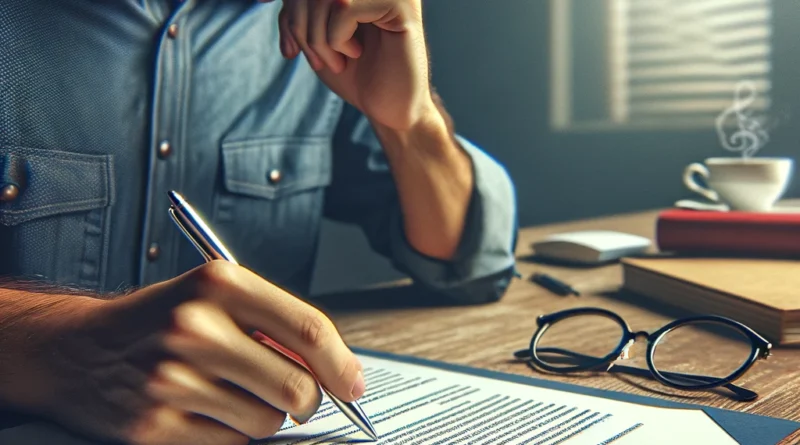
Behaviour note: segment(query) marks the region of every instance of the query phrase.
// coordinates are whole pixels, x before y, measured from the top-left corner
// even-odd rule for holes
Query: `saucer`
[[[716,211],[725,212],[730,211],[729,205],[707,202],[703,202],[686,199],[675,202],[674,206],[677,208],[702,211]],[[788,213],[800,213],[800,202],[797,200],[786,200],[778,203],[771,209],[760,213],[779,213],[783,214]]]

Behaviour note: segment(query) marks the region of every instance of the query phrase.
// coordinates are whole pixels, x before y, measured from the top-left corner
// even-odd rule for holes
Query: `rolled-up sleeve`
[[[472,160],[474,184],[464,229],[456,255],[450,260],[446,261],[425,256],[417,251],[407,242],[403,228],[403,217],[394,182],[379,142],[367,120],[355,109],[345,105],[334,140],[333,180],[326,196],[326,216],[335,220],[360,225],[374,251],[390,259],[395,268],[411,277],[416,283],[443,295],[457,303],[468,304],[496,301],[504,295],[515,273],[514,253],[517,237],[516,200],[512,181],[503,166],[480,148],[462,136],[456,136],[457,140]]]

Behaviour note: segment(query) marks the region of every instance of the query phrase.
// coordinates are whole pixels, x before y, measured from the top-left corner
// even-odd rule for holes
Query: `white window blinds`
[[[609,0],[609,82],[609,109],[612,122],[623,123],[678,121],[693,121],[712,124],[715,117],[731,104],[737,83],[746,80],[756,89],[756,99],[751,105],[753,110],[763,110],[769,107],[770,75],[771,8],[769,0]]]

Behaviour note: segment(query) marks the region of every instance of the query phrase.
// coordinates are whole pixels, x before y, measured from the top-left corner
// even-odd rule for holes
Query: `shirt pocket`
[[[112,155],[93,155],[20,147],[0,146],[0,188],[13,191],[0,202],[0,249],[3,253],[0,263],[0,273],[13,276],[34,276],[62,284],[77,285],[98,290],[103,288],[107,261],[109,209],[114,201],[114,172]]]
[[[316,250],[321,222],[325,187],[331,182],[331,140],[324,137],[279,137],[239,141],[223,142],[222,147],[222,190],[216,195],[214,214],[215,226],[219,227],[223,237],[241,263],[274,282],[295,289],[304,289],[308,284]]]

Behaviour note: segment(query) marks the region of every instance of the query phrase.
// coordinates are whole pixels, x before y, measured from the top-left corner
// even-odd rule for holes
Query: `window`
[[[771,86],[771,9],[769,0],[613,0],[597,1],[551,0],[552,22],[552,86],[551,109],[553,126],[558,129],[582,128],[659,127],[714,127],[717,117],[733,106],[735,97],[739,106],[747,106],[752,113],[769,109]]]

